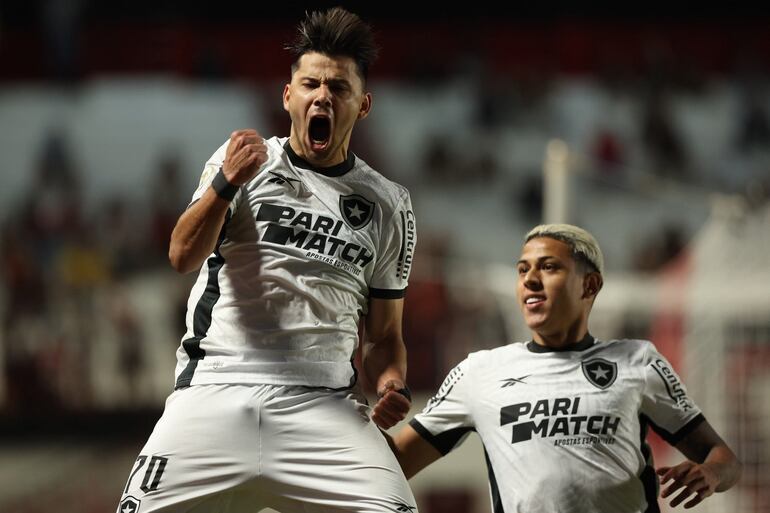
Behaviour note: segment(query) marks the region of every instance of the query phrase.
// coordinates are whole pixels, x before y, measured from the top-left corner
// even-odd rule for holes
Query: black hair
[[[316,52],[330,56],[344,56],[352,58],[356,63],[360,77],[365,82],[368,76],[369,68],[377,58],[378,50],[371,27],[356,15],[340,7],[335,7],[324,11],[316,11],[307,13],[305,18],[298,26],[296,39],[286,47],[296,58],[292,66],[292,73],[296,70],[298,61],[305,53]]]

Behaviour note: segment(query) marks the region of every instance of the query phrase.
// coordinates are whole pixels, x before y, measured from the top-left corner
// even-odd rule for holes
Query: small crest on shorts
[[[617,377],[617,364],[601,358],[595,358],[590,360],[582,362],[582,371],[588,381],[593,385],[603,390],[608,388],[613,384]]]
[[[119,513],[137,513],[140,505],[140,501],[132,496],[127,496],[120,502],[119,509]]]
[[[339,205],[342,216],[346,223],[355,230],[359,230],[369,223],[373,216],[375,204],[362,196],[353,194],[355,195],[340,196]]]

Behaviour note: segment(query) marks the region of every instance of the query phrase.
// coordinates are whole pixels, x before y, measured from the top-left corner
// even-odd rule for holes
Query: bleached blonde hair
[[[529,231],[525,238],[525,244],[532,239],[540,237],[546,237],[555,239],[565,243],[571,248],[573,256],[576,262],[585,264],[590,271],[594,271],[602,274],[604,269],[604,258],[598,243],[594,236],[587,231],[577,226],[566,224],[543,224],[535,227]]]

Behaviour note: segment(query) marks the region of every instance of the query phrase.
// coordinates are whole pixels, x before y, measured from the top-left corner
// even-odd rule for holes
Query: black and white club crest
[[[119,509],[120,513],[138,513],[140,501],[132,496],[127,496],[120,502]]]
[[[582,371],[588,381],[593,385],[602,390],[609,388],[615,381],[617,377],[617,364],[601,358],[596,358],[582,362]]]
[[[373,216],[375,204],[371,202],[359,195],[355,195],[340,196],[339,205],[341,214],[346,223],[353,229],[358,230],[366,226],[371,220]]]

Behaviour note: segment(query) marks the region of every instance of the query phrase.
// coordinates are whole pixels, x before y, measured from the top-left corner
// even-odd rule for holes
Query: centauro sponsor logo
[[[669,395],[676,404],[685,411],[692,409],[694,405],[687,395],[682,384],[674,373],[664,360],[658,358],[651,363],[652,367],[663,380]]]
[[[617,432],[621,418],[603,415],[579,415],[580,397],[565,398],[543,399],[534,403],[524,402],[511,405],[502,408],[500,414],[500,426],[512,423],[512,443],[517,443],[533,439],[533,435],[537,435],[542,438],[562,436],[593,435],[585,438],[594,439],[590,443],[614,443],[613,435]],[[556,440],[555,445],[574,445],[562,443]]]
[[[402,225],[402,240],[401,249],[397,264],[396,274],[399,279],[405,279],[408,277],[410,268],[412,263],[415,244],[416,233],[415,218],[414,213],[410,210],[400,212]]]
[[[281,245],[292,245],[302,249],[307,250],[307,254],[322,255],[342,260],[335,263],[329,259],[316,258],[343,269],[350,270],[350,266],[364,268],[374,260],[374,254],[366,248],[339,237],[340,230],[345,225],[343,221],[294,209],[287,206],[269,204],[265,203],[261,205],[256,217],[256,221],[265,221],[270,223],[266,228],[262,237],[262,241]]]

